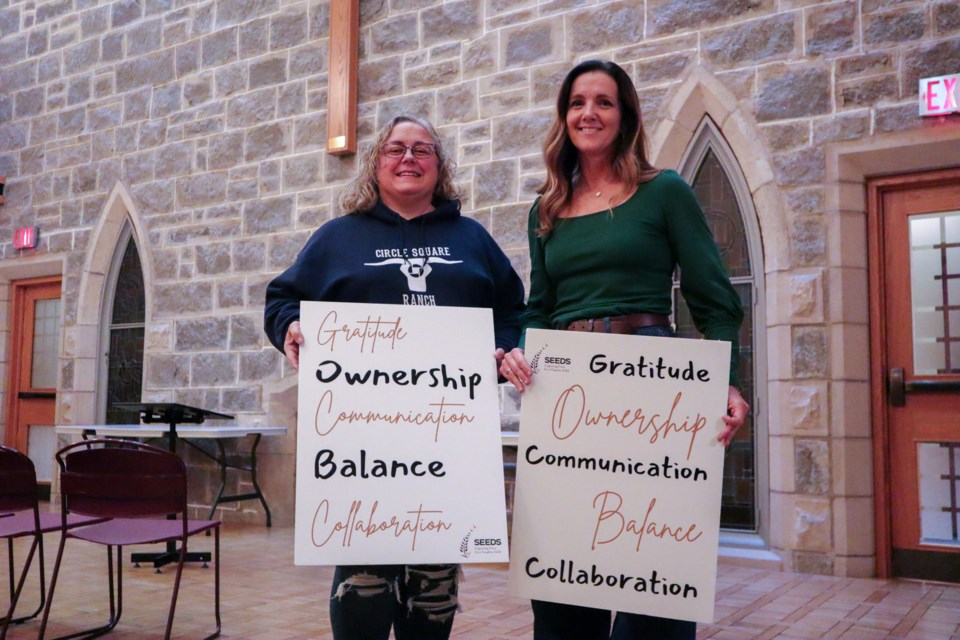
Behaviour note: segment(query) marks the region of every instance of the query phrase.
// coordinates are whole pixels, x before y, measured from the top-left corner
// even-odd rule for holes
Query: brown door
[[[874,180],[870,182],[871,268],[873,324],[874,422],[877,426],[878,550],[880,574],[960,582],[960,363],[960,169]]]
[[[9,392],[7,444],[27,453],[37,468],[38,482],[47,483],[51,480],[55,442],[54,428],[58,361],[60,349],[61,280],[57,277],[17,281],[12,284],[12,296]]]

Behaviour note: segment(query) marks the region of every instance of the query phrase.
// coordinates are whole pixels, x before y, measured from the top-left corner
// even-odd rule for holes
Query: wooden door
[[[960,169],[872,180],[870,184],[871,261],[874,398],[874,423],[877,427],[878,553],[880,574],[960,582],[960,367]]]
[[[52,478],[53,464],[56,391],[60,347],[61,281],[59,277],[17,281],[12,284],[11,332],[9,390],[7,444],[27,453],[36,466],[38,481],[48,484]]]

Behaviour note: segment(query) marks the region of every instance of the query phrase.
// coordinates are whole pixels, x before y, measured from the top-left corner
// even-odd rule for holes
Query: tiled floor
[[[888,638],[919,640],[960,640],[960,587],[935,584],[849,579],[761,571],[720,566],[715,624],[700,626],[698,639],[727,640],[811,639],[868,640]],[[304,640],[330,637],[327,607],[331,570],[324,567],[297,567],[292,564],[293,529],[225,524],[223,535],[223,637],[247,640]],[[528,602],[507,595],[505,568],[474,565],[465,568],[465,581],[461,587],[463,612],[456,616],[453,637],[472,640],[532,638],[532,618]],[[105,551],[71,540],[52,614],[48,637],[101,623],[106,617]],[[172,580],[171,568],[158,575],[151,568],[127,569],[124,583],[126,599],[120,627],[107,637],[117,640],[153,640],[161,637]],[[185,571],[173,637],[180,639],[203,637],[212,626],[212,570],[190,565]],[[31,621],[10,631],[9,640],[37,638],[39,624]],[[57,536],[47,536],[48,574],[56,548]],[[192,550],[212,548],[212,539],[200,539]],[[30,605],[36,603],[37,591],[35,584],[25,598]],[[25,547],[18,541],[18,559],[22,561]]]

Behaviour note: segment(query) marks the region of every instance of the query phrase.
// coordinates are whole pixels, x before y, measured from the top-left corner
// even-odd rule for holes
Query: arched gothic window
[[[752,201],[736,160],[711,120],[705,117],[681,167],[681,173],[692,186],[703,209],[720,251],[724,265],[743,306],[744,320],[740,334],[740,356],[739,375],[742,394],[753,410],[726,452],[722,494],[721,527],[730,530],[760,533],[763,539],[766,524],[761,517],[767,500],[766,474],[761,472],[766,455],[765,429],[761,429],[761,397],[764,357],[758,357],[757,348],[765,343],[758,334],[764,325],[758,316],[762,311],[762,249]],[[679,274],[674,275],[674,318],[680,337],[699,337],[679,290]]]
[[[125,234],[127,238],[125,245],[122,241],[118,246],[125,247],[119,259],[114,261],[112,272],[114,284],[107,309],[104,342],[108,349],[106,353],[105,408],[105,424],[137,424],[140,418],[136,411],[124,411],[114,407],[117,402],[141,402],[142,389],[145,313],[144,282],[140,259],[133,235]]]

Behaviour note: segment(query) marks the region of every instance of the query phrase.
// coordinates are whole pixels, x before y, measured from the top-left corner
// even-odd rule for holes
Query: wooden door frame
[[[876,570],[878,578],[889,578],[892,574],[892,551],[893,543],[891,497],[891,481],[889,467],[891,457],[886,376],[888,365],[886,349],[887,329],[885,320],[886,296],[884,285],[886,278],[885,252],[887,239],[883,232],[884,213],[882,209],[883,197],[886,192],[950,183],[960,180],[960,168],[945,169],[867,178],[867,225],[869,294],[871,405],[873,444]]]
[[[10,323],[10,340],[8,347],[7,389],[5,443],[22,451],[26,451],[27,447],[16,427],[19,417],[18,389],[23,370],[24,361],[17,352],[27,334],[32,335],[32,328],[23,326],[23,313],[17,313],[23,306],[27,290],[32,287],[57,284],[62,292],[62,276],[56,275],[10,281],[9,285],[11,290],[9,315]]]

